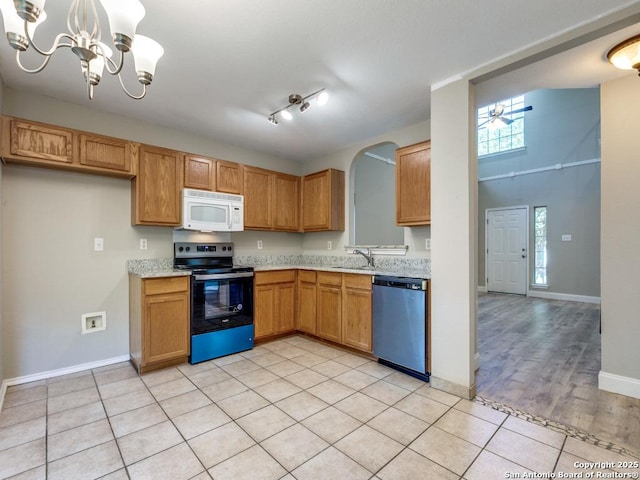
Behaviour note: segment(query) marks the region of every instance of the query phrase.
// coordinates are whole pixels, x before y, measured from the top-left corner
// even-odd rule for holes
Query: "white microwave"
[[[227,232],[244,230],[244,196],[184,188],[183,193],[183,202],[182,229],[206,232]]]

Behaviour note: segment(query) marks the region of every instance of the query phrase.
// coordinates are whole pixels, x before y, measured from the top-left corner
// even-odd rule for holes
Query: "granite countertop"
[[[143,278],[153,278],[179,276],[190,276],[192,271],[173,269],[173,258],[168,258],[166,259],[149,259],[129,260],[127,263],[128,273]]]
[[[292,261],[288,258],[279,258],[280,261],[265,263],[253,262],[254,258],[243,257],[238,264],[252,266],[256,272],[295,269],[369,275],[385,275],[426,279],[431,279],[430,268],[421,268],[416,264],[409,263],[397,264],[399,262],[382,264],[372,268],[364,266],[344,264],[326,264]],[[128,273],[143,278],[153,278],[191,275],[191,270],[178,270],[173,268],[173,258],[162,258],[158,259],[137,259],[127,261]],[[335,262],[344,261],[344,259],[336,259]]]
[[[269,271],[291,269],[297,269],[319,271],[324,271],[342,273],[350,273],[368,275],[386,275],[400,277],[406,277],[426,279],[431,279],[430,275],[421,270],[409,269],[400,269],[391,271],[386,269],[374,267],[373,268],[365,267],[351,267],[316,265],[300,265],[278,264],[270,264],[268,265],[258,265],[254,267],[256,272],[263,271]]]

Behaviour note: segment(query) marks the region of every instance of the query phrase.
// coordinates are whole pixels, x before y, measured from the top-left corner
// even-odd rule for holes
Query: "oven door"
[[[191,294],[191,334],[195,335],[253,324],[253,272],[240,272],[236,273],[229,273],[202,275],[196,275],[192,277]]]

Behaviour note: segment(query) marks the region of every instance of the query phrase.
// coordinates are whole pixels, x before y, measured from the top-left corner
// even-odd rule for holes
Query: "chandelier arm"
[[[142,99],[146,94],[146,85],[142,84],[143,88],[142,93],[138,96],[134,95],[128,91],[126,87],[123,82],[122,78],[120,74],[117,75],[117,76],[119,80],[121,87],[126,94],[131,98],[137,100]]]
[[[52,57],[51,55],[46,55],[42,64],[38,67],[34,69],[30,69],[23,66],[20,59],[20,55],[21,51],[17,49],[16,54],[16,61],[18,65],[21,70],[27,73],[33,74],[41,72],[47,66],[49,62]],[[71,47],[71,45],[65,44],[61,44],[57,47]]]
[[[106,61],[105,66],[109,74],[114,75],[119,75],[122,70],[124,63],[124,51],[120,50],[119,49],[120,55],[119,63],[117,64],[110,58],[103,55]],[[111,69],[110,66],[114,68],[114,70]]]
[[[95,3],[95,1],[93,0],[90,1],[92,12],[92,14],[94,21],[93,29],[91,34],[91,38],[94,38],[99,40],[101,37],[101,28],[100,24],[97,19],[98,19],[98,15]],[[86,10],[86,6],[85,5],[85,10]]]
[[[29,45],[33,47],[35,51],[44,56],[50,56],[60,47],[64,47],[66,46],[71,47],[72,45],[65,44],[61,44],[62,39],[67,39],[71,40],[72,44],[74,43],[74,37],[67,33],[61,33],[56,36],[53,43],[51,48],[46,51],[39,48],[34,42],[33,38],[29,34],[28,30],[28,26],[29,22],[25,19],[25,34],[29,43]]]

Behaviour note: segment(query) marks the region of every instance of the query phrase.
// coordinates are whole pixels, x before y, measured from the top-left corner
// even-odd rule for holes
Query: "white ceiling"
[[[133,101],[123,94],[116,79],[105,76],[97,88],[94,101],[88,102],[77,58],[67,50],[57,53],[43,73],[31,76],[16,68],[13,51],[6,42],[0,42],[0,74],[5,84],[16,89],[34,89],[39,93],[102,110],[203,135],[221,141],[300,161],[313,159],[386,132],[429,119],[430,86],[623,8],[640,9],[640,1],[618,0],[446,0],[230,0],[177,2],[173,0],[143,0],[147,13],[137,31],[158,40],[166,49],[146,99]],[[566,69],[567,62],[552,58],[541,66],[488,81],[479,86],[479,98],[490,101],[544,86],[576,86],[572,80],[596,84],[603,78],[621,74],[604,61],[604,52],[626,36],[626,32],[602,39],[600,44],[579,51]],[[294,120],[274,127],[266,121],[268,114],[286,105],[290,93],[305,95],[325,86],[331,95],[329,105],[294,116]],[[48,18],[35,35],[40,48],[48,48],[55,34],[63,30],[69,1],[56,0],[46,3]],[[131,69],[125,69],[125,82],[133,91],[138,87]],[[35,66],[37,57],[27,56],[24,62]],[[640,33],[640,27],[629,27],[629,34]]]

